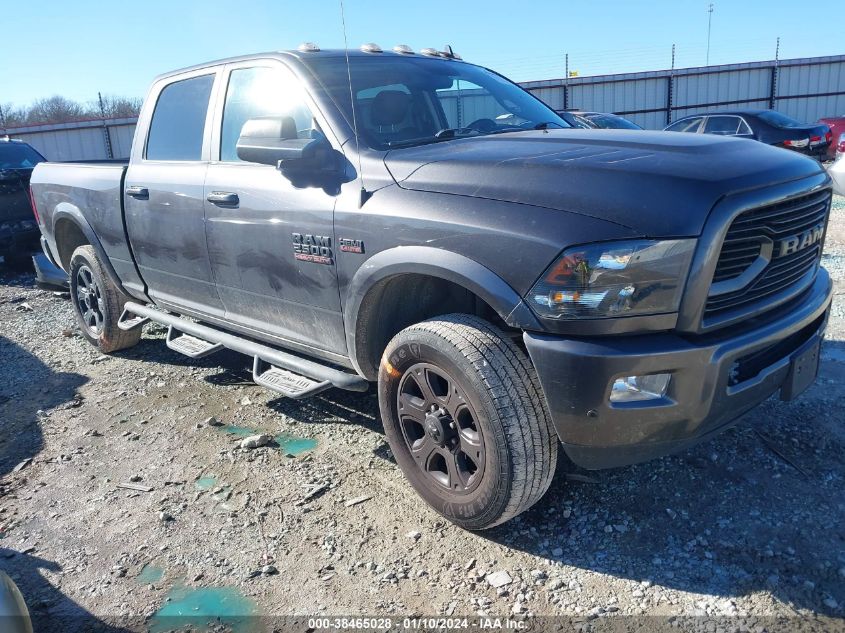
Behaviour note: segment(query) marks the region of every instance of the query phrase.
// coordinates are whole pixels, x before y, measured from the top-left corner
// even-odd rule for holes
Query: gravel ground
[[[537,627],[553,614],[590,630],[606,624],[708,630],[843,630],[845,607],[845,423],[845,198],[836,198],[823,261],[837,282],[819,381],[796,402],[767,401],[733,429],[682,454],[631,467],[593,473],[560,470],[548,494],[535,508],[508,524],[484,533],[467,533],[443,521],[410,491],[393,461],[379,425],[376,395],[332,391],[302,403],[277,398],[252,384],[247,360],[226,352],[194,364],[163,346],[164,329],[148,326],[139,346],[111,357],[101,356],[78,335],[67,297],[35,289],[30,275],[5,271],[0,280],[0,566],[19,583],[41,631],[164,630],[182,622],[166,615],[184,609],[191,613],[285,615],[379,615],[399,621],[406,615],[515,616]],[[269,432],[280,446],[240,449],[240,441],[250,432]],[[262,619],[276,628],[290,620]]]

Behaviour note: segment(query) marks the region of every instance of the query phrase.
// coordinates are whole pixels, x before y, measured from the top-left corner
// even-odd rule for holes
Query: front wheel
[[[123,331],[116,326],[125,304],[130,298],[116,287],[106,273],[93,247],[86,245],[77,248],[71,256],[69,276],[70,292],[75,315],[83,336],[92,344],[106,354],[133,346],[138,343],[141,333],[140,328],[130,331]]]
[[[443,516],[466,529],[479,530],[501,524],[532,506],[544,495],[552,479],[557,459],[557,444],[537,376],[528,358],[503,332],[480,318],[461,313],[434,318],[404,329],[392,339],[385,350],[379,370],[379,402],[387,439],[401,469],[420,496]]]

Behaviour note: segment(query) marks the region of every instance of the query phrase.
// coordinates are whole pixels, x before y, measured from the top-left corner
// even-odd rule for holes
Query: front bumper
[[[782,387],[788,377],[793,356],[822,339],[831,300],[832,286],[828,273],[821,267],[811,288],[768,321],[758,320],[752,325],[738,325],[706,336],[684,337],[670,333],[648,335],[573,339],[525,331],[524,341],[539,376],[556,431],[570,460],[589,470],[621,466],[675,452],[717,433]],[[659,400],[630,403],[609,403],[612,382],[619,377],[669,372],[672,377],[666,397]],[[738,366],[744,367],[742,380],[735,384]],[[764,367],[754,367],[752,361],[759,363],[761,358],[766,359]],[[749,366],[757,373],[748,375]]]

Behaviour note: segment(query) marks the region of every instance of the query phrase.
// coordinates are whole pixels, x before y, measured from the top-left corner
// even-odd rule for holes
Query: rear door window
[[[197,161],[201,160],[207,110],[215,75],[209,74],[175,82],[166,86],[161,92],[158,98],[150,127],[146,150],[146,160]]]
[[[707,120],[704,131],[706,133],[720,135],[736,135],[738,130],[740,119],[734,116],[710,116]]]

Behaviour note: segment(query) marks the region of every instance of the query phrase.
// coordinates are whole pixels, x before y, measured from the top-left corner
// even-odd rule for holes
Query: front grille
[[[779,241],[801,234],[826,221],[829,210],[831,195],[829,191],[822,191],[780,203],[749,210],[736,217],[727,232],[714,274],[713,283],[734,279],[742,275],[757,259],[767,238],[774,244],[770,262],[758,275],[741,289],[708,298],[704,313],[705,319],[759,302],[797,282],[817,266],[821,255],[822,241],[781,257]]]

